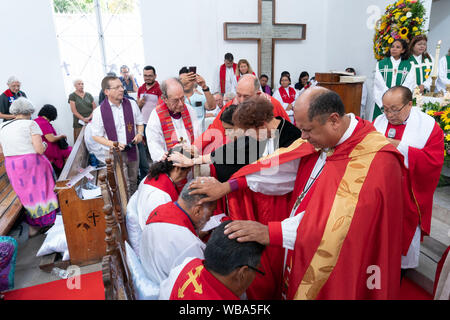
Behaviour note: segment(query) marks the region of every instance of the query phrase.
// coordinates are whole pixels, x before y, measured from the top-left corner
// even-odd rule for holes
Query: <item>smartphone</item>
[[[200,101],[196,101],[195,106],[197,107],[201,107],[202,106],[202,102]]]
[[[194,72],[192,73],[196,74],[196,71],[197,67],[195,66],[190,66],[189,68],[189,72]]]

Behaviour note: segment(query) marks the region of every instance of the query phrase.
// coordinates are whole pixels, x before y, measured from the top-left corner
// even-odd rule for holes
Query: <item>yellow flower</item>
[[[450,141],[450,134],[446,135],[446,136],[445,140],[448,141]]]
[[[404,0],[399,0],[396,4],[397,6],[404,3]]]
[[[417,27],[413,27],[412,31],[414,32],[418,31],[418,28]]]
[[[427,113],[428,115],[433,116],[434,115],[434,111],[432,110],[428,110]]]
[[[408,17],[404,16],[399,20],[402,22],[406,21],[408,19],[406,18]]]
[[[450,124],[450,118],[449,116],[450,112],[450,108],[447,108],[441,116],[441,120],[446,124]],[[448,141],[450,141],[449,139]]]
[[[445,131],[449,131],[450,129],[450,124],[449,124],[445,126],[444,129]]]
[[[402,38],[408,37],[407,36],[409,32],[408,28],[406,27],[404,27],[400,29],[399,34]]]
[[[389,44],[392,44],[394,42],[394,38],[392,37],[390,37],[388,41]]]
[[[416,32],[415,35],[417,36],[421,34],[420,32]]]

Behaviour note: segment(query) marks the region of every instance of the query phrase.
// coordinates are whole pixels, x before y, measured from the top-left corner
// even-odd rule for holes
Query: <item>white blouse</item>
[[[29,154],[35,154],[36,152],[33,146],[31,137],[34,135],[41,135],[43,134],[39,126],[35,121],[31,120],[23,119],[14,120],[2,123],[0,130],[0,143],[3,149],[4,156],[15,156]]]

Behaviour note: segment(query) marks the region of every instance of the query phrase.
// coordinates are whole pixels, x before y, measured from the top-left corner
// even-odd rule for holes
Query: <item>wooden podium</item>
[[[324,87],[336,92],[341,98],[343,102],[345,109],[345,113],[353,113],[357,116],[360,116],[361,103],[363,82],[358,82],[350,83],[340,82],[340,74],[332,73],[316,73],[315,76],[319,86]]]

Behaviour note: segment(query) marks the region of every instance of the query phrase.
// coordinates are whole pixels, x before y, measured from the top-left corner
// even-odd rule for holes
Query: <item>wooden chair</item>
[[[106,222],[106,227],[105,231],[106,253],[102,261],[102,269],[106,300],[135,300],[135,293],[130,272],[126,262],[126,257],[125,242],[128,238],[125,220],[126,212],[126,204],[128,201],[128,194],[126,188],[126,181],[122,171],[120,151],[115,147],[112,151],[112,159],[106,159],[107,167],[106,176],[102,174],[99,178],[104,204],[103,210]]]
[[[23,207],[18,197],[12,187],[9,180],[7,175],[4,161],[4,157],[2,153],[0,153],[0,236],[7,235],[10,230],[19,216]]]

